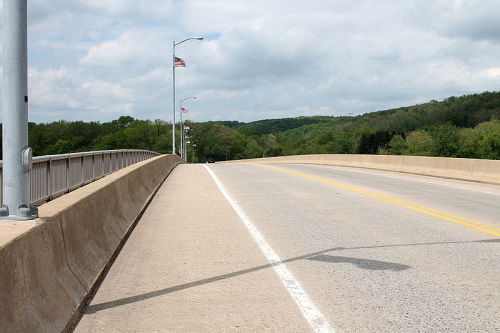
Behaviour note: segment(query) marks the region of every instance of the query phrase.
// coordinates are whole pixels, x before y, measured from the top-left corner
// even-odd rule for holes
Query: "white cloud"
[[[500,36],[498,32],[500,28],[500,20],[498,20],[498,14],[500,11],[500,2],[493,0],[437,0],[428,2],[419,1],[415,1],[415,12],[422,26],[429,27],[447,36],[458,38],[468,38],[474,40],[490,40],[500,42]]]
[[[33,0],[29,2],[30,106],[30,120],[49,121],[61,119],[110,120],[123,113],[139,118],[170,120],[172,111],[171,62],[172,40],[179,41],[187,37],[201,35],[208,37],[203,41],[189,41],[177,47],[177,55],[185,59],[189,67],[177,69],[177,98],[196,95],[189,117],[196,120],[225,119],[247,121],[265,118],[318,114],[346,115],[352,112],[356,114],[468,93],[499,89],[499,20],[500,2],[492,0],[359,1],[323,0],[307,2],[295,0],[255,1],[223,0],[142,1],[130,0],[89,1]]]
[[[487,77],[494,79],[500,79],[500,67],[492,67],[485,70],[484,73]]]
[[[197,97],[204,101],[208,101],[229,100],[235,100],[249,95],[249,90],[240,90],[218,89],[208,89],[202,91]]]
[[[80,88],[86,96],[98,102],[108,99],[113,99],[124,100],[130,97],[130,92],[119,84],[99,80],[94,81],[86,82],[81,85]]]
[[[86,9],[96,14],[118,17],[135,17],[139,16],[144,18],[149,17],[157,19],[166,17],[172,11],[172,1],[158,0],[141,1],[131,0],[108,0],[104,1],[100,0],[80,0],[75,2],[78,7]]]

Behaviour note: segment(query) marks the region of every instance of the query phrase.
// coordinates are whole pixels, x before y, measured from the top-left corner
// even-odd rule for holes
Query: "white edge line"
[[[284,265],[281,260],[247,216],[237,202],[231,196],[226,188],[214,172],[208,166],[204,166],[221,192],[237,214],[266,258],[270,263],[284,286],[301,311],[304,317],[308,322],[314,332],[323,333],[334,333],[335,331],[307,294],[298,281],[293,276],[291,272]]]

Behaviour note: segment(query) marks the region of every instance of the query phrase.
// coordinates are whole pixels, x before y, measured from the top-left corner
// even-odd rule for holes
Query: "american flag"
[[[181,58],[175,57],[174,66],[175,67],[186,67],[185,61]]]
[[[183,107],[182,106],[181,111],[183,114],[188,114],[189,113],[189,109]]]

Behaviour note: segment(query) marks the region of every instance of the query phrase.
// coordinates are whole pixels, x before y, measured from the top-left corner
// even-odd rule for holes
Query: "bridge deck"
[[[284,165],[212,164],[208,165],[180,165],[165,182],[134,231],[77,328],[77,332],[111,331],[120,332],[215,332],[235,330],[250,332],[270,331],[279,332],[332,331],[332,327],[347,332],[440,332],[477,331],[492,332],[500,330],[498,315],[500,308],[500,199],[500,186],[378,171],[315,165]],[[215,174],[220,184],[214,182],[208,169]],[[277,264],[270,268],[266,257]],[[230,200],[223,196],[225,190]]]

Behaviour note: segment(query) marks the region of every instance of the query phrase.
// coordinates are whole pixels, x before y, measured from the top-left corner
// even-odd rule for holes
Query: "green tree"
[[[244,149],[244,143],[241,139],[241,133],[237,136],[235,131],[221,124],[212,122],[195,125],[192,132],[193,143],[196,144],[196,148],[195,153],[198,161],[204,162],[211,158],[212,158],[218,161],[230,159]]]
[[[352,153],[352,139],[350,135],[344,131],[337,130],[332,131],[331,141],[327,143],[326,148],[326,153],[339,154]]]
[[[57,154],[61,154],[66,153],[72,150],[72,145],[70,141],[61,139],[54,144],[49,146],[45,149],[45,154],[48,155]]]
[[[411,132],[407,135],[406,140],[407,149],[409,154],[413,155],[417,155],[430,156],[432,152],[433,146],[433,139],[431,135],[427,132],[423,130],[418,130]]]
[[[259,145],[255,139],[251,137],[249,137],[246,142],[246,145],[243,152],[243,158],[258,158],[263,156],[264,152],[263,148]]]
[[[407,148],[405,139],[400,135],[394,135],[389,142],[388,147],[389,145],[389,152],[390,154],[399,155],[403,154],[404,150]]]
[[[478,147],[479,158],[494,159],[500,159],[500,120],[493,120],[491,121],[482,123],[476,126],[475,130],[479,132]]]
[[[279,156],[281,153],[281,148],[277,142],[276,138],[273,134],[270,134],[266,135],[263,141],[264,151],[264,155],[262,155],[268,157],[275,156]]]
[[[458,154],[456,155],[459,157],[470,158],[474,158],[479,157],[479,151],[478,146],[480,137],[480,133],[477,129],[469,128],[464,128],[459,130]]]
[[[434,144],[432,151],[434,156],[451,157],[456,157],[458,152],[459,132],[458,128],[456,126],[449,124],[443,124],[445,125],[440,125],[435,128],[432,135]]]

